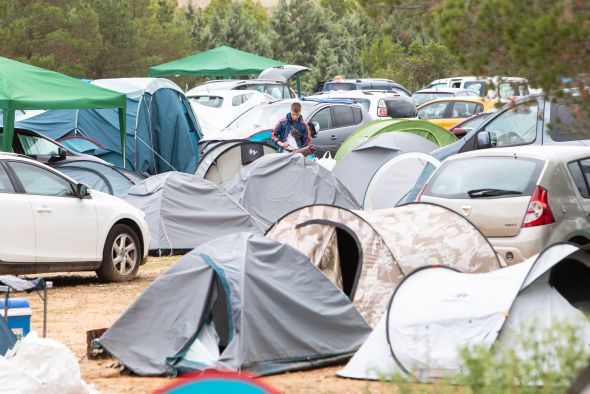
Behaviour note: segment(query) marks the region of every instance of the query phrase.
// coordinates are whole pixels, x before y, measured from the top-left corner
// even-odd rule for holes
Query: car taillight
[[[380,101],[379,99],[377,111],[378,116],[383,117],[387,117],[387,109],[384,100],[381,99]]]
[[[530,201],[524,220],[522,227],[524,228],[549,224],[555,222],[553,215],[549,206],[548,191],[540,186],[536,186]]]
[[[420,190],[416,198],[416,202],[421,202],[421,198],[428,184],[426,183],[425,183]]]

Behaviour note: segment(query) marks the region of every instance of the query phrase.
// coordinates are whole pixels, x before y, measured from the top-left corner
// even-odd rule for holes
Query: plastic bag
[[[59,394],[98,393],[93,388],[87,385],[81,378],[80,367],[74,354],[64,345],[52,339],[39,338],[36,332],[31,332],[14,346],[4,357],[0,357],[0,393]]]
[[[335,166],[337,162],[336,160],[332,158],[330,151],[326,151],[322,157],[323,158],[317,159],[316,157],[315,161],[322,166],[330,171],[332,171]]]

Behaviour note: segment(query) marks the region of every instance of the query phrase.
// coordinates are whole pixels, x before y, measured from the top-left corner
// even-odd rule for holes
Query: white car
[[[334,90],[336,91],[329,91],[311,96],[307,98],[332,99],[347,99],[363,106],[374,120],[382,120],[394,118],[412,118],[416,117],[416,106],[412,99],[403,93],[396,92],[374,91],[364,91],[360,90],[346,91]]]
[[[15,274],[78,271],[95,271],[100,278],[107,281],[120,282],[129,281],[135,277],[141,264],[147,261],[149,241],[149,231],[143,213],[122,200],[107,194],[92,190],[45,165],[25,157],[14,154],[0,153],[0,240],[0,273]]]
[[[229,124],[231,120],[250,108],[260,103],[276,101],[276,98],[265,93],[253,90],[216,90],[208,92],[201,89],[192,89],[186,93],[192,108],[197,117],[204,136],[208,136],[221,130]]]
[[[436,170],[419,196],[419,201],[434,203],[450,208],[473,222],[488,239],[500,257],[508,264],[518,263],[534,255],[553,243],[566,241],[582,245],[590,243],[590,193],[589,189],[590,173],[590,147],[549,146],[520,146],[494,149],[478,150],[451,156]]]

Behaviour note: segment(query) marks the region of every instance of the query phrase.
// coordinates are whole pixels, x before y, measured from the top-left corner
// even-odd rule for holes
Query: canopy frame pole
[[[302,75],[298,74],[296,76],[296,83],[297,95],[299,99],[301,96],[301,76]]]
[[[121,138],[122,165],[124,169],[125,167],[126,169],[126,110],[125,106],[123,107],[118,109],[119,118],[119,122]]]
[[[3,108],[2,110],[4,118],[4,122],[2,140],[2,151],[7,152],[12,152],[12,144],[14,136],[15,112],[15,110],[8,108]]]

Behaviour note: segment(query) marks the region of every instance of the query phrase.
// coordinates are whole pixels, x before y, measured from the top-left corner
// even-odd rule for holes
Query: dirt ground
[[[83,379],[88,383],[92,383],[101,393],[147,393],[170,383],[172,379],[162,378],[143,378],[121,373],[115,366],[115,360],[89,360],[85,357],[86,351],[86,332],[89,330],[109,327],[155,278],[162,273],[180,257],[170,257],[150,258],[147,264],[140,268],[138,278],[131,283],[119,284],[107,284],[99,282],[93,273],[76,273],[60,275],[45,275],[44,277],[54,282],[54,288],[49,291],[47,336],[55,339],[68,346],[80,361]],[[381,383],[351,380],[336,377],[335,372],[341,367],[330,367],[303,372],[288,373],[264,378],[267,383],[285,393],[339,393],[396,393],[395,386]],[[31,303],[33,312],[32,328],[42,333],[42,301],[35,293],[14,295],[27,297]]]

